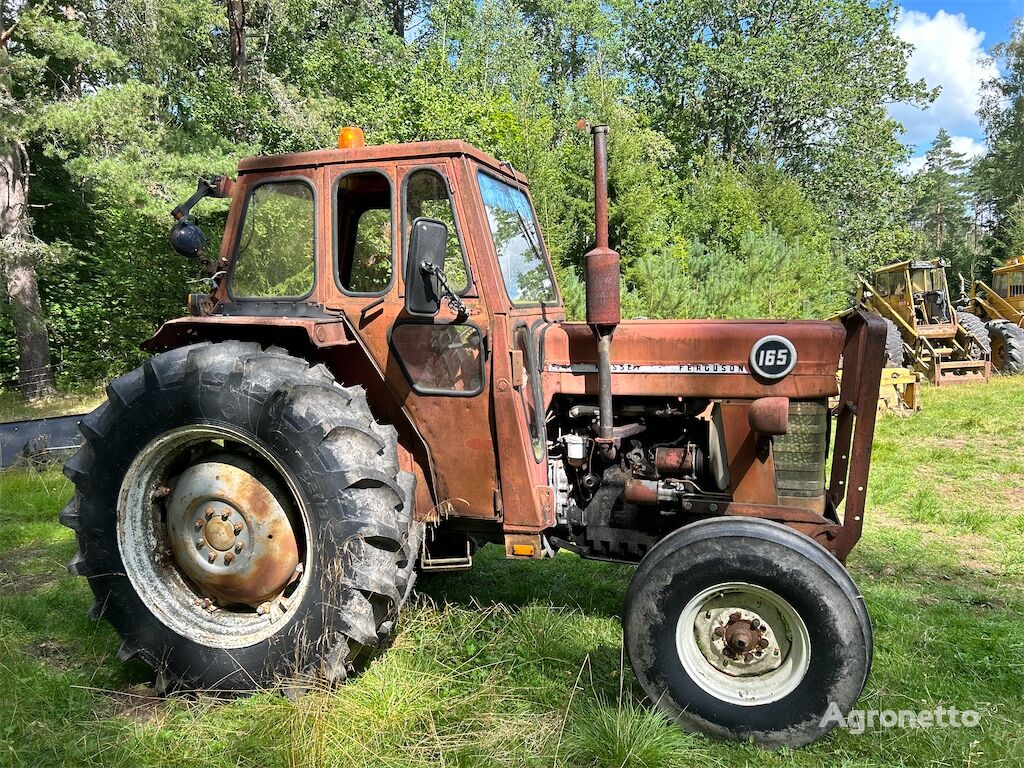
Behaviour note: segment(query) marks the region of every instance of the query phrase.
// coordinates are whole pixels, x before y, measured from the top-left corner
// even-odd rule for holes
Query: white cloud
[[[930,142],[941,127],[972,143],[962,145],[972,151],[979,145],[967,136],[980,136],[980,126],[976,113],[979,106],[981,83],[998,74],[996,64],[983,48],[984,33],[968,25],[965,14],[952,14],[940,10],[933,16],[917,11],[903,10],[896,26],[897,35],[915,47],[909,59],[908,74],[912,80],[924,79],[929,87],[940,86],[941,92],[937,99],[928,109],[924,110],[901,104],[890,108],[890,113],[907,127],[906,141],[915,145]]]
[[[961,153],[969,161],[985,153],[987,149],[985,143],[968,136],[951,136],[951,147],[953,151]]]
[[[921,170],[924,166],[926,159],[924,155],[920,155],[912,157],[903,165],[902,169],[905,175],[910,176]]]

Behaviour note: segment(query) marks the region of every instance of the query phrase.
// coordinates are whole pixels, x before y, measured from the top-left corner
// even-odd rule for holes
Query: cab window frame
[[[396,277],[399,267],[396,263],[395,240],[394,228],[396,219],[395,205],[396,201],[394,179],[387,173],[375,167],[347,169],[336,176],[331,184],[332,271],[336,287],[344,296],[371,298],[383,296],[389,293],[396,285]],[[370,292],[354,291],[344,286],[340,271],[340,243],[337,222],[338,212],[338,188],[343,179],[349,176],[375,174],[387,179],[389,193],[389,209],[391,216],[391,274],[387,285],[378,291]],[[374,210],[369,208],[362,211]]]
[[[512,309],[557,308],[562,306],[563,301],[550,256],[547,250],[535,207],[526,186],[517,180],[502,175],[478,163],[475,167],[474,182],[477,199],[483,214],[482,225],[487,237],[488,247],[499,275],[502,289]],[[510,296],[498,258],[497,248],[487,215],[479,180],[479,174],[483,174],[507,186],[522,192],[529,206],[534,230],[537,236],[537,245],[540,250],[540,256],[545,265],[552,288],[553,296],[551,302],[516,302]]]
[[[238,219],[238,224],[231,248],[232,259],[226,278],[226,294],[232,303],[253,302],[297,302],[306,300],[313,296],[318,287],[317,252],[320,232],[319,211],[319,195],[316,182],[308,176],[301,174],[294,174],[261,178],[246,186],[246,193]],[[276,296],[237,296],[234,292],[234,279],[239,259],[239,250],[252,197],[260,187],[272,184],[295,183],[304,183],[312,192],[312,242],[311,261],[313,278],[311,287],[307,293],[300,295]]]
[[[399,200],[400,210],[399,214],[401,230],[400,257],[398,267],[403,276],[403,284],[409,245],[409,235],[412,221],[408,217],[408,194],[409,182],[416,173],[422,171],[432,171],[440,177],[445,185],[455,227],[455,236],[459,246],[466,274],[466,285],[455,293],[461,297],[476,296],[474,289],[474,276],[459,214],[453,193],[449,174],[440,166],[427,163],[405,168],[402,178]]]

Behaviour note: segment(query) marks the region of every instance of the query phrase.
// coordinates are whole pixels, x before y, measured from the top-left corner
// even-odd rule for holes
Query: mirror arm
[[[223,175],[215,175],[208,180],[201,177],[198,182],[197,190],[187,201],[174,208],[171,213],[172,217],[177,221],[187,217],[196,204],[205,197],[226,198],[231,196],[234,184],[233,180]]]
[[[468,311],[466,306],[451,288],[444,273],[443,269],[427,261],[423,261],[420,265],[420,270],[422,274],[433,276],[439,283],[449,306],[457,315],[464,316],[468,316]]]

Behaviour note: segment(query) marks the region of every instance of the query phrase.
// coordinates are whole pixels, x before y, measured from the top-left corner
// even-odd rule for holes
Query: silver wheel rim
[[[254,645],[280,632],[291,618],[306,589],[309,552],[305,544],[311,521],[291,473],[272,455],[246,435],[224,426],[185,426],[160,435],[141,450],[125,474],[118,500],[118,545],[125,572],[141,600],[160,622],[182,637],[208,647],[239,648]],[[266,589],[248,588],[242,597],[260,596],[255,604],[231,599],[232,587],[239,584],[237,573],[244,573],[246,580],[265,578]],[[288,574],[279,573],[285,560],[276,556],[269,574],[264,553],[272,546],[277,553],[283,540],[286,546]],[[250,494],[241,499],[225,482],[244,477]],[[209,444],[210,454],[190,463],[186,457],[202,444]],[[290,552],[288,535],[296,540],[295,553]],[[289,532],[281,527],[287,518]]]
[[[810,639],[806,624],[789,602],[770,590],[744,582],[727,582],[703,590],[688,602],[679,616],[676,632],[676,647],[679,660],[688,676],[703,690],[721,701],[743,706],[757,706],[777,701],[792,693],[805,677],[810,661]]]

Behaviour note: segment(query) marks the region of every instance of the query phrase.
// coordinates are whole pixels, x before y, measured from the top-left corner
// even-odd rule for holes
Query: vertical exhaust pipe
[[[594,331],[597,340],[599,387],[599,435],[602,449],[610,458],[615,455],[610,356],[612,336],[621,319],[620,276],[620,255],[609,247],[609,229],[607,167],[607,143],[608,125],[598,125],[590,128],[593,139],[594,157],[595,219],[595,247],[585,255],[586,307],[586,321]]]

